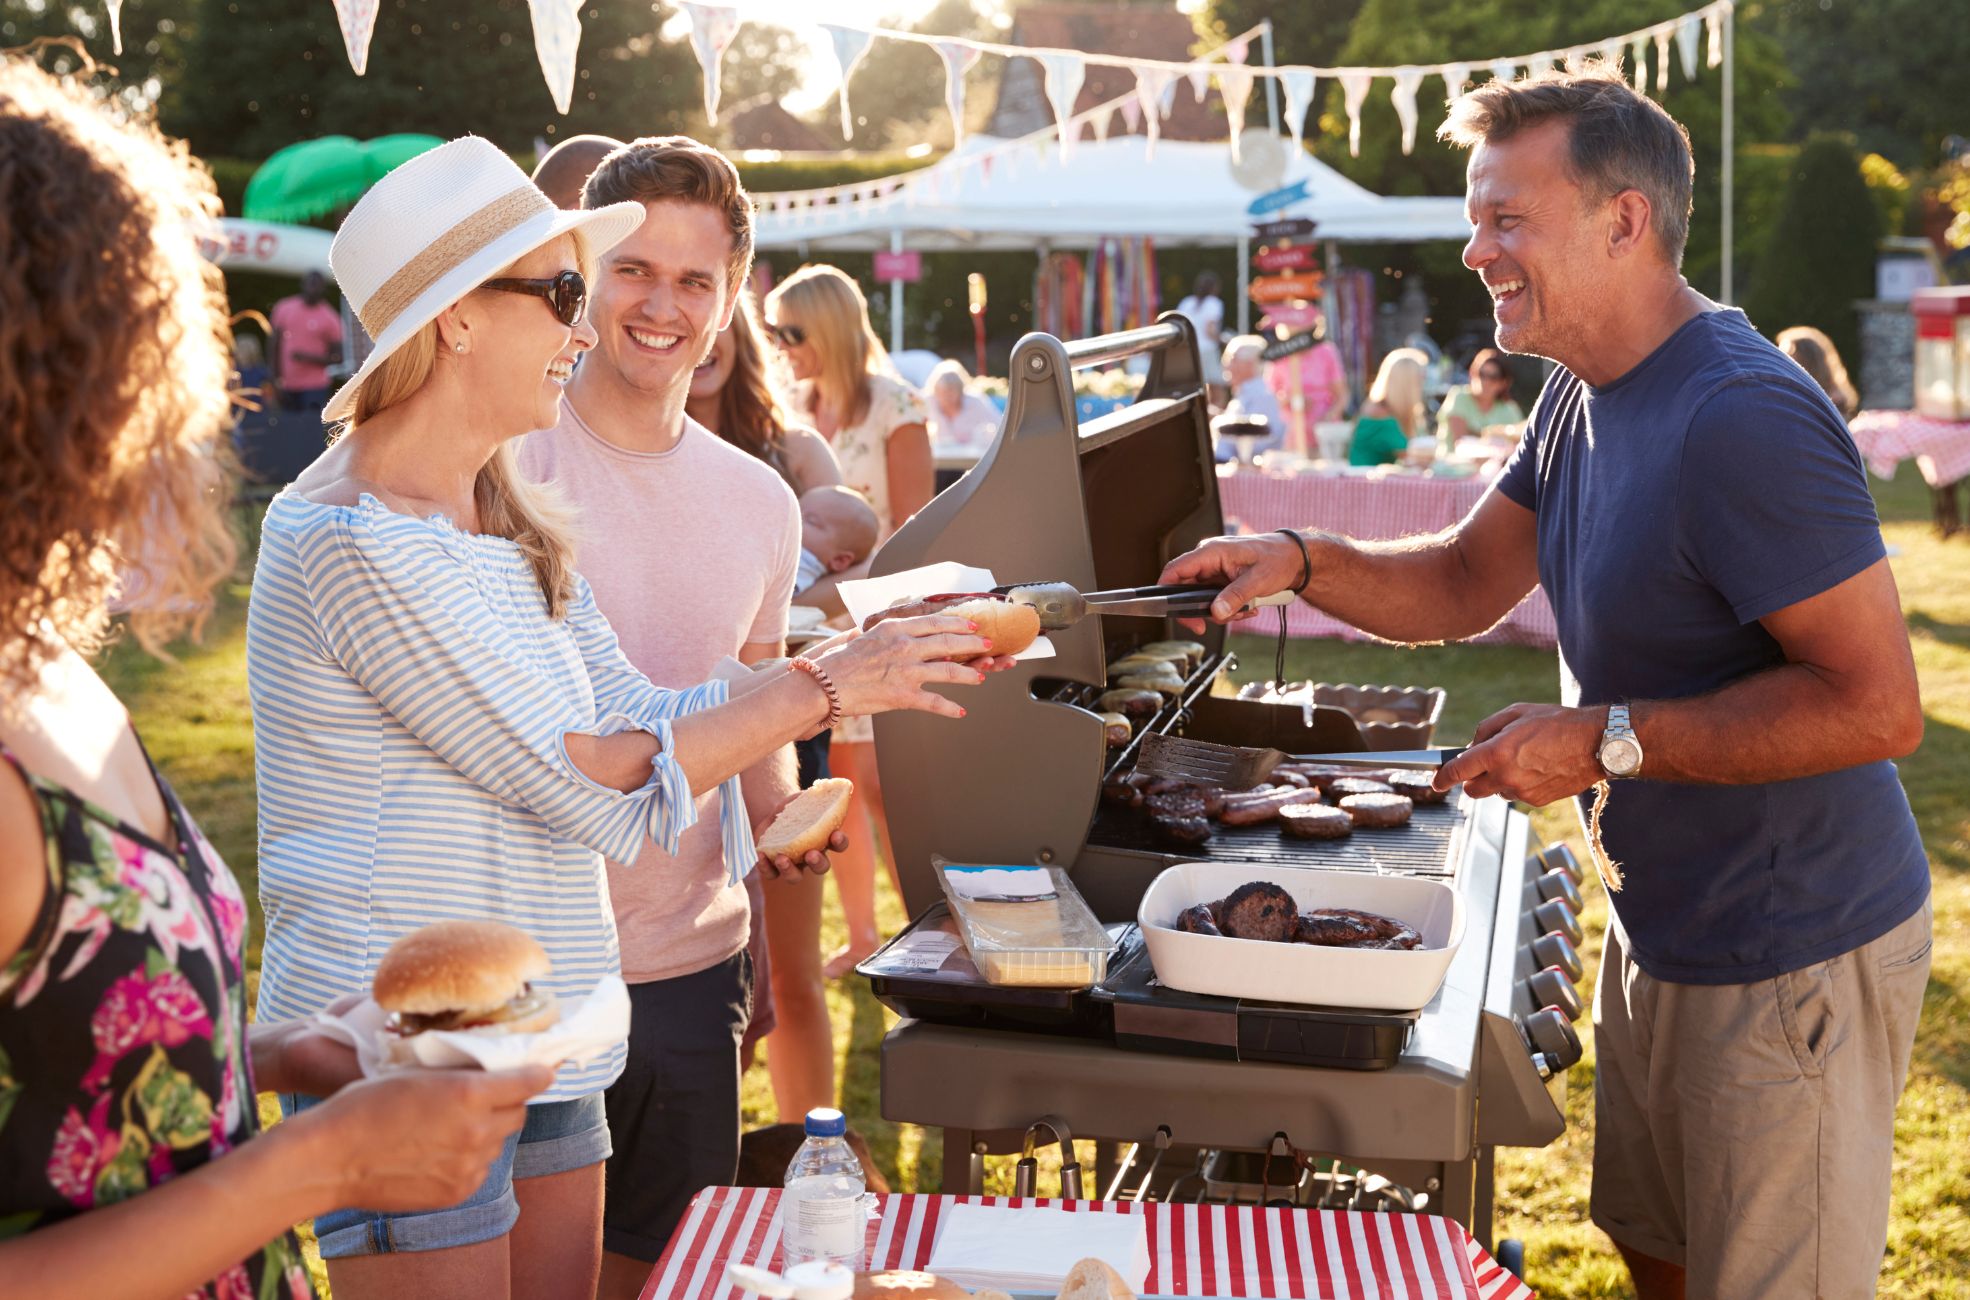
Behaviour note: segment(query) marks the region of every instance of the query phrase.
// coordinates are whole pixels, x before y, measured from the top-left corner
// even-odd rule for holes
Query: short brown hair
[[[56,80],[22,60],[0,56],[0,278],[0,556],[0,640],[18,639],[23,650],[0,664],[0,696],[32,683],[36,671],[67,644],[86,654],[100,647],[108,628],[108,602],[119,586],[137,639],[153,652],[203,620],[213,586],[230,572],[236,552],[228,523],[231,339],[220,271],[199,253],[200,239],[216,231],[221,210],[212,180],[181,142],[166,140],[149,121],[96,103],[85,87]]]
[[[1602,202],[1629,188],[1648,198],[1658,239],[1672,264],[1680,268],[1688,236],[1693,187],[1693,162],[1687,131],[1657,103],[1634,89],[1622,75],[1618,63],[1591,58],[1578,72],[1550,71],[1521,80],[1486,82],[1453,101],[1438,138],[1469,148],[1484,140],[1503,141],[1522,130],[1556,118],[1569,123],[1569,174],[1594,202]]]
[[[753,258],[754,205],[734,165],[720,152],[687,136],[642,137],[609,155],[594,171],[583,190],[582,206],[593,209],[621,201],[679,201],[709,205],[725,216],[732,243],[727,267],[729,292],[736,297],[748,280]]]

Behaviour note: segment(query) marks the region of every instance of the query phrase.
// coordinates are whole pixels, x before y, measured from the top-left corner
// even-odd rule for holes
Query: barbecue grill
[[[1092,991],[1061,995],[1054,1021],[1028,1004],[1003,1015],[988,996],[955,1015],[876,986],[906,1017],[885,1039],[882,1062],[883,1116],[944,1130],[944,1190],[978,1192],[986,1154],[1027,1152],[1040,1129],[1098,1139],[1095,1187],[1111,1196],[1271,1199],[1428,1210],[1453,1216],[1489,1245],[1492,1150],[1499,1145],[1545,1146],[1563,1131],[1564,1072],[1581,1051],[1568,1021],[1577,1013],[1578,869],[1564,849],[1535,854],[1526,820],[1497,798],[1418,808],[1409,826],[1332,842],[1286,841],[1275,826],[1220,827],[1201,849],[1168,848],[1134,812],[1101,803],[1102,780],[1128,770],[1149,731],[1304,753],[1367,750],[1356,721],[1340,708],[1232,698],[1223,628],[1193,636],[1168,620],[1092,616],[1052,636],[1055,658],[1024,661],[964,695],[969,717],[957,724],[920,713],[888,713],[874,720],[878,760],[905,904],[920,917],[940,898],[931,855],[958,862],[1060,864],[1118,940],[1106,980]],[[896,532],[871,565],[878,576],[946,560],[990,567],[1001,582],[1067,581],[1083,591],[1150,585],[1168,560],[1224,529],[1194,332],[1174,314],[1151,327],[1074,343],[1030,333],[1013,350],[1005,424],[980,464]],[[1437,997],[1417,1014],[1348,1013],[1180,994],[1156,984],[1130,923],[1147,884],[1170,863],[1192,859],[1428,876],[1463,893],[1469,929]],[[1109,751],[1093,708],[1110,662],[1137,645],[1170,638],[1202,641],[1203,660],[1125,750]],[[1148,375],[1133,405],[1082,425],[1074,420],[1072,370],[1146,355]]]

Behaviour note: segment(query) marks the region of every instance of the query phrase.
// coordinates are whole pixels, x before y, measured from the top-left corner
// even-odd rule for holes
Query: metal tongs
[[[1091,612],[1108,616],[1155,617],[1205,617],[1223,588],[1210,584],[1158,585],[1083,593],[1065,582],[1004,585],[991,593],[1037,609],[1043,630],[1060,630],[1074,625]],[[1282,592],[1249,602],[1254,607],[1289,605],[1296,599],[1292,592]]]

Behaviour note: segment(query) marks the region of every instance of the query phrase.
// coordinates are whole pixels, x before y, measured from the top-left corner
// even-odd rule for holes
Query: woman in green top
[[[1385,357],[1357,419],[1350,446],[1349,463],[1354,466],[1370,466],[1399,462],[1407,451],[1411,437],[1424,425],[1423,390],[1426,356],[1417,349],[1405,348],[1393,351]]]
[[[1523,411],[1511,396],[1513,376],[1504,354],[1493,348],[1484,348],[1477,352],[1469,366],[1469,386],[1453,390],[1446,398],[1438,415],[1438,435],[1445,446],[1454,446],[1457,440],[1495,430],[1500,434],[1515,436],[1519,430],[1500,426],[1520,426],[1524,420]]]

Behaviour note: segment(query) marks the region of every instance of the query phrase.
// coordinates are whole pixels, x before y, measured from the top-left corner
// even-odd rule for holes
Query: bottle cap
[[[837,1137],[844,1136],[846,1132],[846,1118],[840,1110],[832,1108],[816,1108],[809,1111],[805,1120],[805,1132],[808,1137]]]
[[[788,1269],[784,1279],[793,1286],[793,1300],[851,1300],[854,1292],[854,1272],[840,1263],[829,1261],[811,1261],[796,1265]]]

